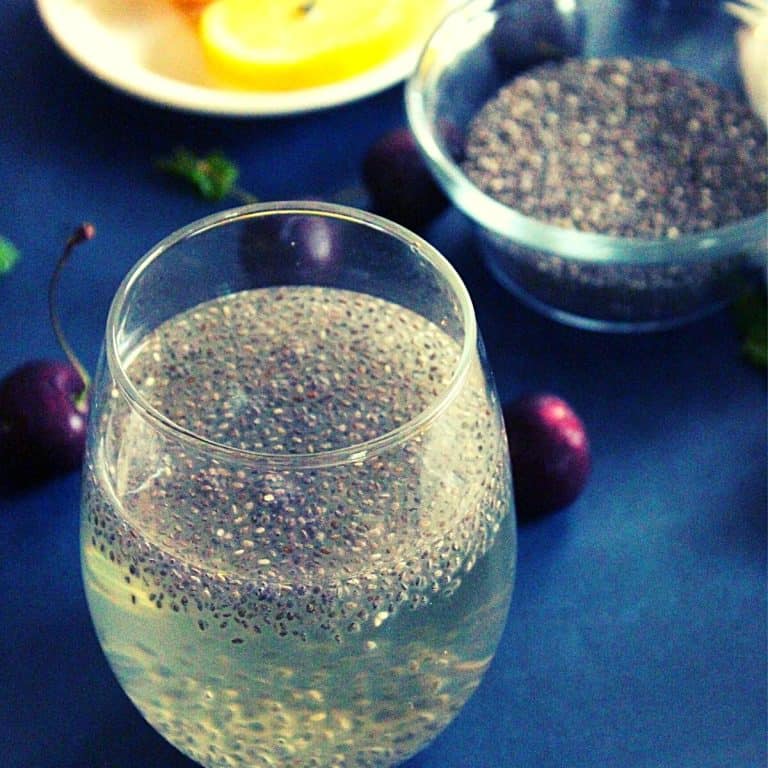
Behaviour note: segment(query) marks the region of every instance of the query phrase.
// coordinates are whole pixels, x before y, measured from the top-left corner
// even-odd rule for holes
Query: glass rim
[[[115,385],[133,410],[165,433],[208,452],[247,464],[263,464],[273,468],[322,467],[361,462],[405,441],[430,426],[456,398],[466,378],[478,341],[476,316],[469,292],[456,270],[440,252],[423,238],[397,223],[378,215],[348,206],[311,200],[290,200],[248,204],[223,210],[193,221],[167,235],[142,255],[123,278],[111,302],[106,322],[105,345],[106,362]],[[242,220],[277,215],[303,214],[334,218],[370,228],[395,237],[428,262],[443,279],[457,301],[463,332],[460,354],[448,383],[419,413],[396,427],[373,438],[341,447],[311,453],[258,451],[236,447],[212,439],[180,425],[161,410],[151,405],[130,379],[126,370],[130,362],[120,351],[119,332],[126,311],[127,301],[137,281],[154,262],[176,245],[203,233]]]

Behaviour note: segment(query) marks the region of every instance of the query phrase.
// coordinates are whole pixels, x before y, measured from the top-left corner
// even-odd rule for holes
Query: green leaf
[[[211,201],[219,201],[235,193],[235,185],[239,176],[239,171],[235,163],[226,157],[223,153],[216,151],[204,156],[199,156],[183,148],[176,148],[171,156],[157,161],[157,167],[162,171],[178,178],[193,186],[198,193],[205,199]]]
[[[748,360],[753,364],[762,368],[768,367],[768,304],[766,300],[766,291],[755,287],[751,287],[744,290],[734,303],[734,308],[737,324],[743,336],[742,350]]]
[[[0,235],[0,275],[7,273],[14,267],[20,256],[20,254],[16,247],[8,240]]]

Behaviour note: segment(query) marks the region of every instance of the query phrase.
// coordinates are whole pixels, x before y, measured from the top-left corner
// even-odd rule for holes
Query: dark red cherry
[[[6,376],[0,384],[0,456],[6,484],[27,484],[77,469],[81,464],[84,452],[88,407],[85,383],[78,372],[69,362],[54,360],[38,360],[25,363]]]
[[[56,264],[49,283],[48,300],[50,318],[54,332],[68,360],[33,360],[14,369],[0,381],[0,490],[24,487],[79,468],[83,460],[89,404],[90,378],[72,351],[60,326],[56,298],[59,276],[74,248],[95,235],[92,224],[84,223],[74,230]]]
[[[578,55],[582,52],[585,26],[583,12],[576,6],[566,9],[559,8],[555,0],[521,0],[502,8],[490,37],[490,48],[503,77],[510,77],[536,65]]]
[[[578,497],[586,483],[591,471],[591,456],[589,439],[584,424],[568,403],[558,396],[547,393],[524,394],[503,408],[504,418],[509,443],[517,512],[521,520],[537,517],[567,507]]]
[[[282,216],[259,218],[245,222],[239,244],[239,254],[242,266],[258,285],[272,285],[314,283],[324,284],[332,281],[339,271],[343,256],[341,232],[342,228],[335,219],[299,212]]]
[[[370,146],[364,157],[362,171],[363,181],[371,201],[372,210],[408,228],[417,229],[426,225],[446,209],[449,201],[433,177],[410,129],[401,127],[384,134]],[[452,155],[455,147],[461,144],[447,128],[446,142]]]

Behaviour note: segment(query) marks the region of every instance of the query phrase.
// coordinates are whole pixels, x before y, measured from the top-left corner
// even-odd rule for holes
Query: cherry
[[[344,252],[341,241],[341,227],[333,219],[307,214],[297,213],[279,217],[271,217],[264,221],[260,219],[244,225],[239,245],[239,255],[244,268],[260,285],[300,284],[305,282],[322,283],[332,282],[339,272]]]
[[[589,440],[583,422],[567,402],[555,395],[547,393],[529,393],[504,406],[503,413],[509,444],[512,467],[516,508],[520,520],[530,519],[565,508],[577,498],[583,489],[591,471],[591,456]]]
[[[425,226],[447,208],[449,201],[432,175],[410,129],[401,126],[381,136],[368,149],[363,160],[362,174],[364,184],[371,200],[373,211],[382,215],[404,226],[415,229]],[[460,142],[446,126],[444,133],[446,142],[452,154],[456,154]]]
[[[584,15],[576,8],[569,11],[558,10],[555,0],[521,0],[516,3],[508,5],[499,15],[490,38],[490,47],[503,76],[507,79],[533,66],[549,61],[557,61],[566,57],[579,55],[582,51],[584,34]]]
[[[71,471],[80,466],[85,443],[87,407],[76,405],[85,388],[84,382],[74,367],[66,361],[38,360],[23,364],[8,375],[0,386],[0,448],[5,470],[12,480],[14,475],[22,482],[27,482],[53,474]]]
[[[27,486],[76,469],[81,465],[84,451],[88,411],[89,377],[69,346],[62,332],[56,308],[56,291],[61,270],[76,246],[94,236],[94,228],[89,224],[81,224],[70,237],[54,270],[49,286],[49,311],[54,332],[69,361],[47,360],[34,360],[17,367],[0,381],[0,473],[4,486],[13,488]]]

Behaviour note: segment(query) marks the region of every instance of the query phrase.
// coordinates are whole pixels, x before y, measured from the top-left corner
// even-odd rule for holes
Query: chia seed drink
[[[153,411],[177,425],[172,431],[131,405],[117,387],[102,389],[98,430],[93,430],[85,469],[81,556],[87,597],[102,646],[122,686],[149,722],[182,751],[206,767],[344,768],[394,765],[430,742],[474,692],[494,653],[506,616],[514,574],[515,533],[508,462],[498,406],[477,359],[458,383],[452,381],[462,347],[438,325],[397,304],[347,290],[313,287],[251,289],[212,300],[167,320],[143,339],[126,368],[129,377]],[[381,440],[409,424],[454,383],[456,392],[416,431],[395,442]],[[352,445],[362,446],[360,452],[329,461]]]

